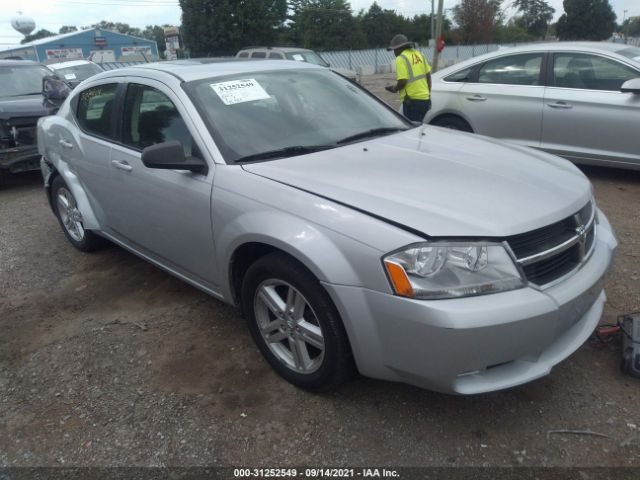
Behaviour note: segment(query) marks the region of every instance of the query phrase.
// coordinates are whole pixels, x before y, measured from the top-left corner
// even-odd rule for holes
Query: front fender
[[[225,225],[216,239],[219,266],[229,266],[233,255],[240,247],[248,243],[258,243],[270,246],[285,252],[305,265],[320,281],[348,285],[363,285],[360,276],[352,266],[353,256],[344,253],[353,249],[344,244],[346,240],[334,232],[328,231],[303,219],[278,210],[271,211],[251,211],[241,215]],[[225,298],[233,299],[230,275],[226,274],[221,280],[221,289]],[[379,256],[378,251],[372,257]],[[227,270],[221,268],[221,274]]]

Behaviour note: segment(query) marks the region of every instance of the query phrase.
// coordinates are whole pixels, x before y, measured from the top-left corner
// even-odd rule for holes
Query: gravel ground
[[[38,174],[16,174],[0,192],[0,466],[284,466],[288,465],[499,466],[640,466],[640,382],[619,372],[619,345],[585,346],[543,379],[508,391],[470,397],[453,397],[402,385],[359,378],[332,394],[314,395],[295,389],[274,374],[258,353],[238,312],[115,246],[90,255],[75,251],[65,239],[46,203]],[[609,217],[621,241],[617,261],[605,284],[609,299],[602,321],[613,321],[620,313],[640,310],[640,173],[591,168],[584,170],[594,184],[599,205]],[[398,98],[381,90],[392,79],[381,76],[365,78],[365,84],[395,107]],[[588,429],[609,436],[547,434],[554,429]]]

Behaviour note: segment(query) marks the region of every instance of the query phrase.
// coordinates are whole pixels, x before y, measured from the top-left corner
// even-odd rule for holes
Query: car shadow
[[[598,166],[584,165],[577,165],[580,170],[591,180],[596,180],[614,182],[640,183],[640,170],[632,170]]]
[[[40,171],[36,170],[36,171],[23,172],[11,174],[11,173],[0,172],[0,192],[9,191],[7,190],[15,191],[32,189],[35,186],[42,186],[43,180]]]

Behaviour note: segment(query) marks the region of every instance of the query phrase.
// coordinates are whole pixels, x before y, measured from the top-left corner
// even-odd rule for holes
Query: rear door
[[[559,52],[553,54],[549,77],[549,85],[546,89],[544,101],[542,148],[548,151],[578,161],[587,162],[604,160],[608,161],[640,164],[640,139],[637,132],[640,121],[640,95],[619,92],[621,85],[626,81],[640,76],[640,71],[616,59],[597,54],[574,52]]]
[[[475,133],[491,136],[529,146],[539,146],[541,138],[541,130],[542,110],[544,90],[541,71],[545,55],[544,52],[528,52],[501,56],[487,61],[474,73],[474,77],[458,91],[458,107],[464,114]]]
[[[70,170],[84,186],[85,191],[101,226],[109,225],[110,210],[109,205],[114,194],[113,185],[109,182],[111,149],[115,136],[118,100],[122,87],[118,80],[109,79],[109,82],[89,87],[82,91],[71,103],[79,129],[72,128],[60,130],[58,141],[62,157],[66,160]]]

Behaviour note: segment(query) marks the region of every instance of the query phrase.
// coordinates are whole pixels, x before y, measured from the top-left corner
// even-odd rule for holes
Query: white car
[[[96,63],[86,60],[74,60],[64,62],[48,64],[47,67],[62,78],[73,87],[77,86],[82,81],[104,71],[105,70]]]
[[[539,378],[582,345],[599,323],[605,301],[603,282],[617,244],[606,216],[597,208],[588,179],[567,160],[482,137],[411,123],[354,83],[328,69],[303,62],[223,60],[217,63],[162,62],[101,73],[73,91],[56,115],[39,119],[38,141],[50,203],[69,242],[82,251],[94,250],[108,239],[221,300],[241,307],[258,348],[277,372],[293,384],[312,390],[334,388],[356,369],[369,377],[405,382],[445,392],[467,394],[499,390]]]
[[[463,62],[438,72],[432,76],[432,108],[425,119],[426,123],[490,136],[553,153],[578,163],[595,164],[624,168],[640,169],[640,139],[638,135],[640,120],[640,49],[623,44],[586,42],[557,42],[536,44],[501,50]]]

